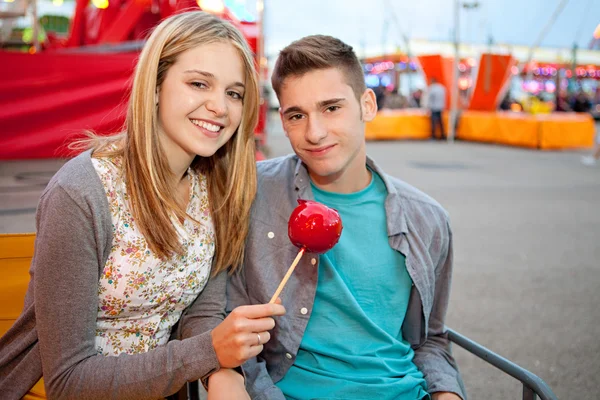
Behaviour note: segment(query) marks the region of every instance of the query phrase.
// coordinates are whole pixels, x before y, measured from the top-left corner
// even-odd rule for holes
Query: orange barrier
[[[496,117],[487,112],[480,112],[474,111],[472,112],[465,112],[460,116],[459,121],[458,129],[460,133],[456,135],[463,140],[481,142],[493,142],[497,132],[497,126],[496,128],[497,121]]]
[[[416,109],[414,110],[383,110],[378,113],[375,119],[366,125],[365,136],[367,140],[412,139],[428,139],[430,136],[430,125],[428,113],[424,110]]]
[[[534,115],[522,113],[500,112],[464,111],[460,116],[457,131],[457,138],[462,140],[531,148],[550,149],[562,149],[585,148],[593,146],[595,129],[593,119],[587,114],[566,113],[545,115]],[[375,119],[367,124],[365,136],[367,140],[414,139],[429,139],[431,134],[429,116],[427,110],[417,109],[408,109],[404,110],[382,110]],[[444,114],[444,122],[447,130],[447,113]]]
[[[568,113],[564,114],[537,115],[540,125],[540,138],[539,147],[542,149],[558,149],[584,147],[592,147],[594,144],[594,135],[595,125],[592,117],[588,114],[583,114]]]
[[[539,148],[539,123],[536,118],[532,115],[520,113],[500,112],[490,114],[495,116],[496,134],[495,138],[493,138],[492,143],[521,147],[532,148]]]

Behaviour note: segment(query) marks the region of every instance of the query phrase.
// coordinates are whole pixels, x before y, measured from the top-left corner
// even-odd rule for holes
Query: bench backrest
[[[35,234],[30,233],[26,234],[0,234],[0,336],[2,336],[13,324],[21,313],[23,308],[25,296],[30,279],[29,270],[34,251]]]

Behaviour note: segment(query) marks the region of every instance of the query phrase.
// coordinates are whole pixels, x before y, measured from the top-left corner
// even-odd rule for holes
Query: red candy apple
[[[310,252],[321,254],[326,252],[332,248],[338,241],[341,235],[343,227],[339,213],[335,210],[315,201],[298,199],[299,204],[294,210],[290,216],[288,223],[288,234],[292,243],[300,248],[304,248]]]

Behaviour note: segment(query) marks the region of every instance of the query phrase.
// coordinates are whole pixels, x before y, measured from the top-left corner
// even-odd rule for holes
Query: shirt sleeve
[[[250,359],[242,365],[242,370],[245,378],[246,388],[252,400],[286,400],[280,389],[275,385],[267,370],[265,361],[259,356]],[[227,312],[231,312],[236,307],[243,305],[251,304],[249,300],[246,288],[245,277],[242,269],[229,276],[227,284]]]
[[[427,339],[422,346],[415,350],[414,363],[423,374],[427,384],[429,393],[442,392],[451,392],[455,393],[465,400],[466,396],[464,386],[456,362],[451,353],[450,344],[445,328],[445,318],[448,306],[453,262],[452,233],[447,221],[442,232],[441,254],[436,269],[436,276],[434,296],[431,314],[429,320]]]
[[[95,348],[96,323],[98,303],[98,272],[103,261],[103,239],[98,233],[98,218],[93,213],[92,200],[75,200],[61,185],[56,184],[45,192],[38,207],[37,232],[32,275],[35,294],[36,326],[47,394],[50,399],[141,399],[165,397],[176,392],[188,381],[199,379],[219,369],[209,331],[183,340],[175,340],[145,353],[132,355],[124,354],[117,357],[98,355]]]

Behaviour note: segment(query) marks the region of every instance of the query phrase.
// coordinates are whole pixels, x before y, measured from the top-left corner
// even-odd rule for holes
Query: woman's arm
[[[108,357],[96,354],[95,337],[98,300],[98,274],[103,261],[102,240],[96,228],[100,222],[91,205],[84,197],[76,199],[56,183],[43,195],[39,206],[33,277],[35,292],[36,327],[38,333],[44,377],[48,398],[65,399],[115,399],[119,398],[140,399],[164,397],[176,392],[188,381],[199,379],[217,370],[219,365],[209,332],[181,341],[174,341],[143,354]]]

